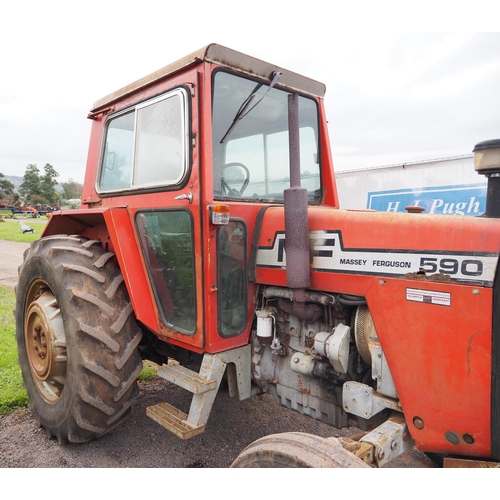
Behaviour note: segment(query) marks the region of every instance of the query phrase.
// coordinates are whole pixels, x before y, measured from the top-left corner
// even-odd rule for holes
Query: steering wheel
[[[249,183],[250,179],[250,173],[248,168],[243,164],[239,162],[231,162],[222,166],[219,173],[221,180],[221,185],[227,196],[241,196],[247,187]],[[228,183],[225,179],[222,174],[224,170],[233,167],[239,167],[244,171],[245,175],[241,188],[238,190],[230,187]]]

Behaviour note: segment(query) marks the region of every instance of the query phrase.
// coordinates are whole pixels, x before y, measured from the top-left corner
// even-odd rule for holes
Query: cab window
[[[196,329],[196,297],[194,251],[193,221],[190,211],[181,210],[158,210],[146,212],[137,212],[136,217],[136,224],[141,243],[143,253],[163,323],[176,331],[186,334],[194,334]]]
[[[252,80],[221,71],[215,73],[213,101],[213,136],[214,198],[244,198],[261,201],[283,201],[283,190],[290,187],[288,130],[288,97],[289,93],[274,87],[270,89]],[[318,117],[317,103],[312,99],[299,96],[299,107],[301,186],[307,188],[310,201],[318,201],[320,197],[320,179]]]
[[[133,109],[110,118],[106,124],[104,146],[101,156],[101,165],[99,185],[99,191],[124,191],[162,186],[178,186],[185,179],[189,166],[189,143],[188,96],[185,89],[179,88],[159,97],[140,104]]]

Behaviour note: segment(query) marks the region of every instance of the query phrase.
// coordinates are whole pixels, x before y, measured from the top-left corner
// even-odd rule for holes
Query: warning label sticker
[[[449,293],[426,290],[415,289],[411,288],[406,288],[406,300],[411,301],[432,304],[444,306],[451,306],[451,294]]]

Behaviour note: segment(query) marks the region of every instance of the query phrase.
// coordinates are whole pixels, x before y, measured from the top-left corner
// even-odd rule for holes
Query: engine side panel
[[[324,292],[360,295],[366,298],[384,352],[390,367],[401,403],[412,435],[420,449],[473,456],[491,456],[491,449],[492,289],[500,246],[500,221],[492,219],[473,219],[404,214],[363,213],[318,208],[310,210],[309,221],[311,248],[312,288]],[[257,282],[286,285],[286,251],[284,240],[283,212],[279,209],[268,209],[263,216],[253,265]]]

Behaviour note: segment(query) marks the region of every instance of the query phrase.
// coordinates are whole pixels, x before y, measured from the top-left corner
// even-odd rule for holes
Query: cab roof
[[[278,71],[282,72],[279,82],[280,86],[322,98],[326,89],[324,84],[247,55],[217,44],[210,44],[193,53],[146,76],[114,92],[95,102],[92,108],[92,113],[125,97],[140,89],[151,85],[190,66],[204,62],[212,63],[265,80],[271,81],[273,72]]]

